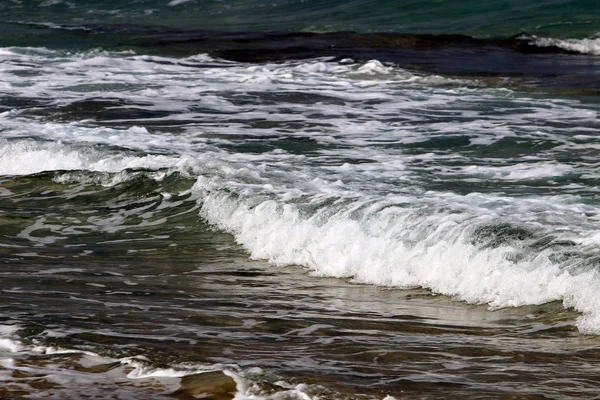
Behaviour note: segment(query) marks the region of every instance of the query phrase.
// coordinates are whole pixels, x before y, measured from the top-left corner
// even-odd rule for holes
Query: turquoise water
[[[598,2],[524,2],[184,1],[13,1],[0,3],[0,398],[115,399],[201,398],[254,400],[592,398],[598,394],[600,351],[600,139],[600,11]]]
[[[426,33],[436,34],[451,33],[482,37],[507,37],[525,32],[533,35],[580,39],[594,37],[600,30],[600,5],[595,1],[546,1],[530,2],[499,0],[484,2],[466,0],[458,1],[394,1],[390,0],[368,1],[315,0],[249,1],[209,1],[193,0],[183,1],[151,0],[123,2],[107,1],[31,1],[5,2],[0,6],[4,21],[70,24],[92,23],[113,24],[159,25],[183,28],[212,29],[216,30],[337,31]]]

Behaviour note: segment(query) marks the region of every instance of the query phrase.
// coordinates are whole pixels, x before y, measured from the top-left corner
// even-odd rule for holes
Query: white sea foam
[[[10,49],[4,48],[0,48],[0,56],[14,56],[15,54]]]
[[[155,155],[137,156],[125,156],[121,154],[113,154],[79,146],[74,147],[58,142],[42,142],[30,140],[7,141],[0,138],[0,175],[26,175],[44,171],[63,170],[81,170],[111,172],[117,172],[127,169],[145,168],[156,169],[177,165],[179,159],[174,157]]]
[[[17,341],[9,339],[0,339],[0,350],[2,350],[14,353],[22,350],[22,348],[21,344]]]
[[[54,5],[61,4],[62,2],[62,0],[45,0],[39,5],[42,7],[46,7]]]
[[[473,229],[498,221],[520,225],[522,221],[501,212],[506,199],[483,196],[460,199],[447,197],[411,199],[386,196],[386,200],[371,203],[358,201],[348,205],[316,211],[310,216],[295,204],[282,204],[272,200],[258,202],[254,199],[235,196],[214,190],[215,184],[200,178],[196,189],[206,192],[202,205],[202,215],[221,229],[232,232],[239,242],[249,249],[253,257],[265,259],[280,265],[303,265],[319,276],[350,277],[354,282],[399,287],[424,287],[472,303],[487,303],[493,308],[510,307],[561,300],[569,307],[574,307],[584,314],[577,323],[582,332],[595,333],[600,329],[600,278],[594,270],[579,272],[570,268],[569,262],[577,264],[578,260],[559,263],[552,261],[553,251],[530,250],[516,239],[496,247],[485,247],[473,242]],[[523,210],[539,208],[539,212],[562,214],[569,206],[534,204],[522,199],[518,204],[506,204],[507,209]],[[444,200],[456,210],[462,202],[467,207],[459,214],[450,209],[444,211]],[[312,202],[319,202],[316,194]],[[574,237],[569,232],[564,238]]]
[[[14,338],[14,334],[21,328],[17,325],[0,325],[0,353],[14,353],[24,350],[22,344],[19,340]],[[4,355],[0,354],[0,357]]]
[[[566,165],[553,162],[536,162],[532,164],[524,163],[519,163],[515,165],[505,166],[480,166],[472,165],[461,168],[460,174],[471,175],[476,175],[494,179],[523,181],[559,177],[573,172],[573,167]]]
[[[384,66],[382,63],[377,60],[370,60],[365,64],[359,67],[356,72],[364,74],[387,74],[391,73],[394,69],[388,66]]]
[[[176,6],[190,1],[192,0],[172,0],[167,4],[170,6]]]
[[[530,40],[530,43],[540,47],[548,47],[555,46],[570,51],[585,54],[600,55],[600,39],[562,39],[539,37],[532,37],[530,38],[525,38]]]

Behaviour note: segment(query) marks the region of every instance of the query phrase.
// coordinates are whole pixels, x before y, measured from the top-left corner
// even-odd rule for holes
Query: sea
[[[400,400],[405,399],[592,399],[600,394],[600,4],[599,0],[455,0],[1,0],[0,5],[0,399]]]

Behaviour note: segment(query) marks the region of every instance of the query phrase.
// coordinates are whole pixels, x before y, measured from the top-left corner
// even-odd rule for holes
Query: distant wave
[[[566,51],[584,54],[600,55],[600,39],[560,39],[540,37],[523,37],[523,39],[528,40],[530,44],[543,48],[554,47],[566,50]]]

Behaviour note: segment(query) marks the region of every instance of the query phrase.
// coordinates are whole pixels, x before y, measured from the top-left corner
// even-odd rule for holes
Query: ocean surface
[[[600,393],[600,2],[595,1],[293,0],[131,0],[7,0],[0,2],[0,398],[286,400],[511,399],[590,399]]]

